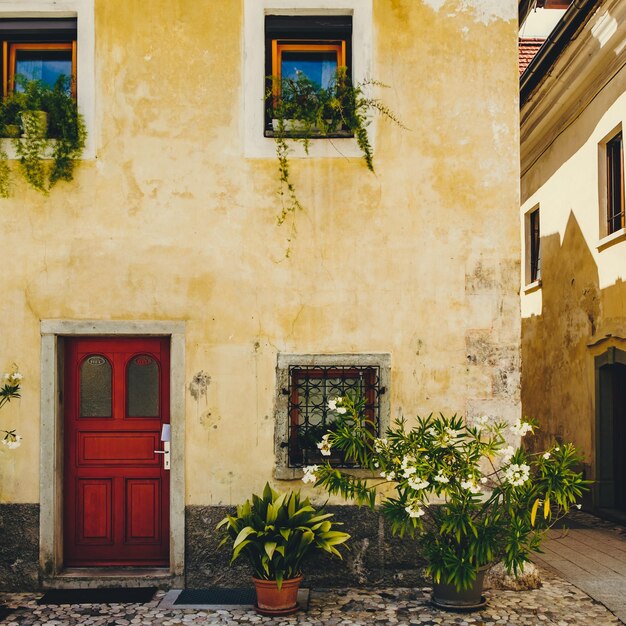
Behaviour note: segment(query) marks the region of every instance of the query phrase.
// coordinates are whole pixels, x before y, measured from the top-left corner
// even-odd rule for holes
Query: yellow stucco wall
[[[0,353],[7,365],[16,360],[24,374],[23,398],[0,417],[24,434],[24,444],[16,451],[0,450],[0,494],[3,501],[38,502],[40,319],[186,320],[186,382],[202,369],[212,377],[206,398],[196,401],[186,392],[187,504],[236,503],[272,477],[276,354],[280,353],[391,352],[391,395],[392,416],[436,411],[499,415],[512,420],[519,415],[519,329],[518,140],[515,0],[374,0],[372,75],[392,86],[380,94],[411,130],[406,131],[381,121],[375,127],[375,176],[357,159],[295,159],[291,171],[305,210],[296,216],[297,233],[289,259],[284,256],[290,229],[276,225],[278,210],[276,160],[243,158],[243,9],[241,0],[149,0],[95,0],[96,122],[92,130],[97,158],[81,163],[73,183],[62,183],[45,199],[18,181],[13,198],[0,203],[0,263],[4,276]]]
[[[595,477],[596,415],[596,385],[594,359],[612,345],[626,351],[626,288],[623,282],[626,271],[626,241],[618,241],[608,246],[602,229],[606,219],[602,144],[625,122],[626,100],[624,3],[605,2],[578,40],[579,56],[573,58],[566,52],[543,91],[522,108],[522,225],[526,212],[539,206],[541,218],[542,288],[522,295],[522,410],[540,419],[545,445],[557,438],[574,441],[582,451],[591,477]],[[556,102],[548,94],[550,89],[559,90],[558,84],[569,86]],[[573,68],[578,82],[561,73]],[[530,111],[539,103],[553,112]],[[586,68],[582,74],[576,63],[582,63]],[[531,130],[536,123],[539,129],[533,134]]]

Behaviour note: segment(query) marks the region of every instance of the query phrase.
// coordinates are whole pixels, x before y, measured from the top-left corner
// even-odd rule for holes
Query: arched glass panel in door
[[[94,354],[85,358],[80,366],[79,374],[80,380],[79,384],[80,394],[80,417],[112,417],[112,370],[110,362],[101,355]]]
[[[150,355],[143,354],[132,357],[127,367],[127,417],[158,417],[160,408],[159,367],[158,362]]]

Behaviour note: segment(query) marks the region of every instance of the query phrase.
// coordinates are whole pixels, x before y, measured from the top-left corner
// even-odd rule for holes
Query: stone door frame
[[[40,459],[40,531],[39,560],[40,580],[45,587],[63,580],[63,505],[62,496],[63,474],[63,425],[62,402],[63,376],[63,337],[78,336],[158,336],[170,338],[170,417],[172,442],[170,484],[170,568],[166,576],[170,585],[181,587],[184,583],[185,551],[185,475],[184,467],[185,419],[185,321],[106,321],[42,320],[40,324],[41,344]],[[108,574],[105,579],[101,569],[95,569],[85,574],[92,586],[112,584],[113,580]],[[125,577],[137,578],[137,573],[130,571]]]

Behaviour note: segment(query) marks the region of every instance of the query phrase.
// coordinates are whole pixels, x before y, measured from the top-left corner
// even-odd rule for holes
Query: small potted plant
[[[484,416],[467,425],[460,417],[432,416],[421,418],[410,429],[405,420],[398,420],[381,439],[364,417],[360,399],[346,396],[331,404],[344,410],[349,419],[345,427],[337,428],[325,438],[327,451],[336,447],[350,459],[380,478],[377,483],[357,477],[326,464],[305,469],[304,481],[314,481],[328,491],[373,507],[378,506],[391,525],[392,531],[401,535],[408,533],[415,538],[428,562],[427,572],[434,581],[433,602],[442,608],[480,608],[486,603],[481,593],[484,570],[501,558],[509,572],[519,573],[533,551],[538,551],[546,530],[567,513],[581,495],[587,483],[576,469],[581,460],[572,444],[554,444],[549,451],[533,454],[507,443],[507,436],[518,442],[535,427],[532,423],[519,421],[513,426]]]
[[[311,138],[340,137],[354,137],[361,152],[367,168],[373,173],[373,151],[367,128],[374,114],[378,114],[404,128],[400,120],[381,100],[370,96],[367,92],[374,86],[385,87],[383,83],[371,80],[355,83],[350,78],[346,67],[339,67],[327,87],[320,86],[307,77],[305,73],[298,71],[295,78],[268,77],[269,87],[266,94],[268,116],[272,121],[272,130],[270,134],[274,137],[279,168],[280,196],[288,198],[278,218],[279,225],[283,223],[289,214],[302,207],[290,177],[289,163],[290,141],[301,142],[307,155]]]
[[[337,546],[346,542],[350,536],[346,533],[333,529],[340,523],[331,521],[333,515],[314,508],[308,499],[303,499],[299,492],[277,493],[267,483],[261,496],[255,495],[237,508],[235,515],[227,515],[216,527],[226,533],[219,546],[229,543],[232,549],[232,562],[242,555],[247,558],[253,570],[253,580],[257,595],[257,612],[267,615],[284,615],[298,611],[297,594],[302,578],[302,564],[315,549],[342,558]]]
[[[80,157],[85,144],[86,136],[84,122],[70,91],[70,79],[62,75],[52,87],[37,80],[27,80],[19,74],[16,78],[16,91],[7,95],[0,104],[0,130],[5,137],[11,137],[23,176],[33,188],[45,194],[60,180],[71,181],[76,160]],[[10,171],[7,161],[8,157],[5,151],[0,148],[0,196],[5,197],[9,196],[9,181]]]

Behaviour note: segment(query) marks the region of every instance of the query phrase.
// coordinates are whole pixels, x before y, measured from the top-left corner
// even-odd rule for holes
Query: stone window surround
[[[296,480],[302,478],[304,471],[300,468],[289,468],[288,463],[288,449],[280,445],[287,439],[288,429],[288,396],[282,393],[283,389],[289,388],[289,366],[330,366],[334,365],[363,367],[370,366],[378,366],[380,370],[380,387],[387,391],[379,396],[380,410],[380,432],[384,433],[390,425],[390,387],[391,353],[338,353],[336,354],[279,354],[277,359],[276,380],[275,415],[275,456],[276,462],[274,475],[277,480]],[[366,476],[371,474],[363,470],[347,470],[351,473]]]
[[[185,321],[140,321],[42,320],[40,324],[41,342],[40,473],[40,536],[39,557],[40,575],[44,586],[62,585],[64,581],[62,550],[63,419],[58,401],[61,388],[63,360],[63,337],[76,336],[167,336],[171,337],[170,360],[170,418],[172,443],[170,479],[170,569],[159,576],[156,570],[149,570],[155,579],[164,578],[171,586],[184,586],[185,548],[185,475],[184,466],[185,418]],[[108,574],[104,579],[102,568],[94,568],[91,572],[90,586],[113,586],[125,577],[136,577],[137,573],[130,569],[125,576],[114,577]]]
[[[265,15],[353,15],[352,64],[353,79],[356,83],[370,76],[372,60],[372,0],[244,0],[243,85],[243,95],[244,153],[246,157],[259,158],[274,158],[276,154],[275,139],[264,137],[265,65],[264,48],[265,44],[264,21]],[[309,157],[362,157],[354,138],[335,138],[331,140],[315,140],[310,143]],[[295,142],[290,158],[307,156],[300,144]],[[370,136],[375,137],[375,117],[371,126]]]
[[[77,90],[79,110],[84,118],[87,131],[86,144],[81,159],[95,159],[95,53],[94,0],[0,0],[0,16],[5,17],[41,18],[46,17],[77,17]],[[3,140],[3,145],[10,159],[16,157],[11,140]]]

